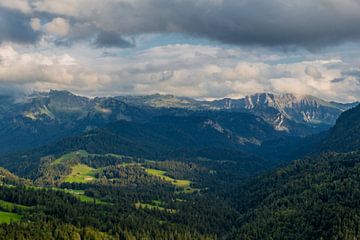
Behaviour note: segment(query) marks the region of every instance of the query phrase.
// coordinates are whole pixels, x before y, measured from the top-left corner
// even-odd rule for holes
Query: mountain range
[[[223,99],[211,101],[199,101],[189,98],[178,97],[171,95],[163,95],[137,96],[115,97],[128,104],[140,107],[147,106],[157,108],[179,108],[195,110],[214,110],[247,112],[261,117],[274,127],[277,131],[284,131],[294,135],[306,135],[310,132],[318,132],[326,129],[335,124],[336,120],[341,113],[357,105],[357,102],[345,104],[334,102],[330,102],[308,95],[281,94],[279,95],[267,93],[259,93],[239,99]]]
[[[96,128],[100,128],[117,121],[130,122],[141,124],[159,121],[158,117],[169,116],[188,118],[190,123],[196,114],[204,118],[198,127],[207,127],[215,130],[231,141],[244,145],[250,144],[259,145],[263,142],[285,136],[302,137],[321,132],[330,128],[343,111],[355,107],[356,103],[345,104],[325,101],[311,96],[298,96],[290,94],[277,95],[265,93],[257,94],[240,99],[226,99],[211,101],[200,101],[189,98],[177,97],[169,95],[125,96],[94,98],[89,98],[78,96],[66,91],[51,91],[47,93],[36,93],[19,97],[1,97],[0,108],[0,153],[8,153],[13,151],[29,149],[51,143],[69,136],[74,136]],[[211,118],[219,112],[223,112],[230,118],[233,114],[235,119],[232,123],[239,131],[235,132]],[[268,133],[264,134],[258,134],[260,128]],[[207,114],[210,118],[206,119]]]

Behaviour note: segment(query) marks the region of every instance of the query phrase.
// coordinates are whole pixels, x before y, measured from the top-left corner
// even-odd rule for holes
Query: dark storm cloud
[[[8,41],[20,43],[32,43],[36,42],[39,38],[39,33],[33,31],[29,23],[30,22],[30,18],[22,13],[18,11],[8,9],[0,7],[0,43],[4,41]]]
[[[114,1],[103,8],[101,12],[93,18],[103,28],[122,34],[132,34],[160,32],[179,32],[216,40],[226,43],[237,44],[257,44],[270,46],[283,45],[299,45],[309,47],[315,47],[347,41],[358,40],[360,36],[360,29],[358,25],[360,21],[360,0],[316,0],[305,0],[301,1],[295,0],[203,0],[196,1],[184,0],[159,0],[135,1]]]
[[[46,18],[59,17],[65,18],[71,22],[73,30],[68,37],[69,41],[90,40],[96,39],[94,44],[98,47],[131,47],[133,43],[125,40],[129,37],[149,33],[181,33],[238,45],[254,45],[314,48],[351,41],[360,41],[360,0],[228,0],[101,0],[64,0],[60,1],[44,0],[31,0],[32,14],[36,14],[46,23]],[[14,12],[5,11],[5,14],[1,13],[2,26],[0,30],[6,38],[22,41],[33,41],[38,36],[23,22],[27,18],[18,13],[16,18]]]

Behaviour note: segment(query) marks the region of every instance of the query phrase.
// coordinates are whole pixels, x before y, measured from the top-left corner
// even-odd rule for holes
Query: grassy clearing
[[[141,202],[135,203],[135,207],[138,209],[146,209],[158,211],[165,211],[169,213],[175,213],[178,211],[174,209],[168,209],[158,205],[155,200],[154,202],[153,200],[153,203],[149,204],[151,203],[139,203]]]
[[[192,182],[188,180],[182,180],[174,179],[170,177],[165,175],[166,173],[166,171],[159,170],[155,169],[145,169],[146,172],[151,175],[159,177],[163,180],[169,182],[177,187],[182,189],[183,190],[177,192],[179,193],[183,193],[190,194],[201,191],[200,190],[200,189],[190,187]]]
[[[180,193],[184,193],[189,194],[198,193],[202,190],[201,189],[189,187],[187,187],[183,189],[183,191],[178,192]]]
[[[15,209],[19,209],[24,210],[30,209],[30,207],[22,205],[9,202],[1,200],[0,201],[0,207],[5,210],[11,212]]]
[[[180,180],[174,179],[170,177],[165,175],[166,173],[166,171],[159,170],[155,169],[146,169],[146,172],[151,175],[159,177],[163,180],[171,183],[177,187],[182,188],[189,188],[191,184],[191,181],[187,180]]]
[[[92,181],[95,179],[95,174],[98,170],[95,169],[88,166],[84,164],[77,164],[72,167],[72,171],[70,175],[69,175],[65,178],[64,182],[74,183],[84,183]]]
[[[89,203],[102,204],[110,204],[112,203],[105,202],[95,198],[91,197],[85,195],[85,191],[83,190],[79,190],[67,189],[52,187],[54,188],[47,188],[31,186],[32,187],[28,187],[29,189],[38,190],[47,189],[57,191],[62,191],[64,192],[72,195],[79,199],[79,201]],[[23,207],[27,208],[25,209],[32,208],[30,207],[20,205],[13,204],[13,205]],[[1,205],[1,199],[0,201],[0,207]],[[5,203],[7,203],[6,201]]]
[[[98,199],[91,197],[85,195],[85,191],[83,190],[64,189],[60,188],[53,188],[53,190],[56,190],[65,192],[70,194],[74,196],[79,199],[79,201],[87,203],[104,204],[110,204],[110,203],[102,201]]]
[[[70,194],[71,194],[76,197],[82,202],[90,203],[101,204],[110,204],[105,202],[104,202],[98,199],[92,197],[86,196],[84,191],[82,190],[77,190],[65,189],[64,191]]]
[[[0,211],[0,223],[4,223],[9,224],[11,222],[16,222],[21,220],[21,215],[13,213],[5,212]]]

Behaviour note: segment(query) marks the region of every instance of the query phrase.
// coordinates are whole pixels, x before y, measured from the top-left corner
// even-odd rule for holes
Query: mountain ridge
[[[341,113],[356,104],[331,103],[311,96],[303,97],[299,101],[294,95],[286,94],[281,97],[271,94],[260,94],[240,100],[227,99],[211,101],[201,101],[190,98],[178,97],[171,95],[126,96],[90,98],[76,95],[68,91],[51,90],[50,92],[38,92],[20,97],[3,96],[0,105],[0,126],[4,126],[0,130],[0,154],[7,153],[12,151],[29,149],[57,141],[63,138],[80,134],[92,129],[100,128],[110,123],[118,121],[126,121],[140,123],[150,122],[154,117],[166,115],[171,116],[189,116],[195,112],[206,114],[213,112],[239,112],[251,114],[262,119],[273,127],[278,132],[284,136],[292,136],[301,137],[315,134],[328,129],[333,125],[333,119],[337,118]],[[214,122],[213,127],[218,125]]]
[[[210,101],[197,100],[189,98],[177,97],[173,95],[162,95],[158,94],[145,96],[118,96],[117,98],[131,105],[139,106],[143,105],[151,107],[171,107],[184,108],[194,110],[224,110],[249,112],[254,114],[263,118],[273,125],[276,130],[289,132],[296,135],[300,132],[310,131],[312,134],[326,129],[335,124],[337,117],[343,112],[357,105],[359,102],[349,103],[343,103],[331,102],[309,95],[297,95],[289,93],[280,94],[264,93],[258,93],[238,99],[227,98]],[[303,130],[306,124],[310,126],[307,130]]]

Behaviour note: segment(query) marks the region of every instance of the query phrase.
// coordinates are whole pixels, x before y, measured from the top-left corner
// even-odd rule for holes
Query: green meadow
[[[91,197],[85,195],[85,191],[83,190],[64,189],[60,188],[53,188],[53,190],[56,190],[65,192],[70,194],[74,196],[79,199],[79,201],[87,203],[104,204],[110,204],[112,203],[105,202],[95,198]]]
[[[183,189],[181,192],[189,194],[200,191],[200,189],[192,188],[191,185],[192,182],[189,180],[182,180],[174,179],[166,175],[166,171],[154,169],[147,168],[149,169],[145,169],[146,173],[150,174],[151,175],[156,176],[167,182],[168,182],[179,188]]]
[[[178,211],[174,209],[168,209],[164,207],[160,206],[158,201],[154,201],[151,203],[139,203],[141,202],[135,203],[135,207],[138,209],[146,209],[158,211],[165,211],[169,213],[175,213]]]
[[[88,166],[84,164],[79,164],[72,166],[72,170],[71,174],[66,177],[64,181],[65,182],[74,183],[72,182],[79,183],[84,183],[92,181],[95,179],[95,174],[97,170]]]
[[[1,200],[0,201],[0,205],[1,209],[3,209],[7,211],[11,212],[15,209],[19,209],[24,210],[30,209],[30,207],[22,205],[9,202]]]
[[[0,223],[4,223],[9,224],[11,222],[16,222],[21,220],[21,215],[13,213],[6,212],[0,211]]]

